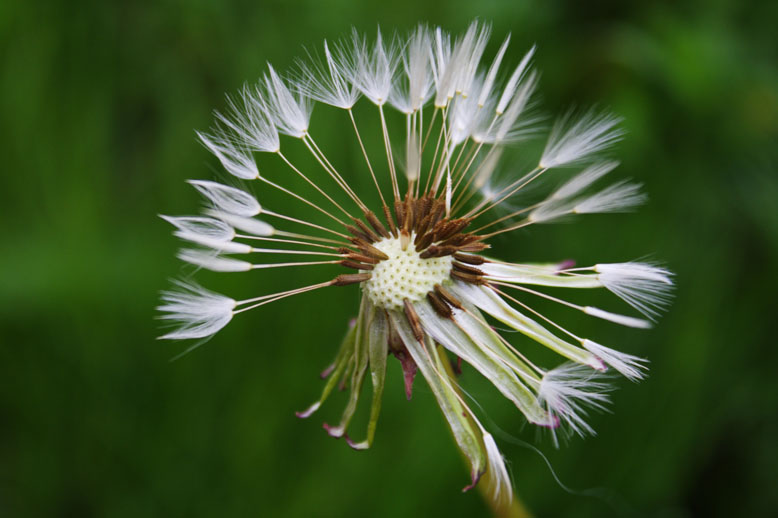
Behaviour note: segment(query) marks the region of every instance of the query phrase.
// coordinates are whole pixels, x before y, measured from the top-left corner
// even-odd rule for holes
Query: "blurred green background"
[[[200,203],[185,178],[211,178],[218,165],[194,139],[194,129],[207,129],[225,94],[258,77],[268,60],[283,70],[308,46],[346,34],[352,25],[373,35],[376,24],[405,31],[421,20],[460,32],[476,15],[495,24],[489,55],[508,31],[514,34],[509,57],[513,63],[535,42],[544,110],[559,114],[569,106],[599,104],[624,116],[628,136],[615,152],[624,164],[614,174],[643,182],[651,201],[636,214],[589,217],[574,224],[535,227],[497,244],[500,257],[536,260],[575,258],[583,265],[651,256],[677,272],[678,296],[655,330],[644,332],[567,319],[608,345],[651,359],[651,377],[637,385],[619,379],[611,413],[591,417],[598,436],[575,440],[557,450],[523,424],[521,415],[468,369],[462,381],[506,434],[497,437],[511,465],[517,492],[538,516],[598,517],[768,516],[778,510],[778,400],[776,302],[778,255],[778,39],[775,33],[778,3],[730,0],[675,2],[452,1],[396,0],[390,2],[300,1],[12,2],[0,4],[0,129],[2,133],[0,301],[0,516],[331,516],[335,517],[486,516],[477,492],[460,493],[468,478],[429,390],[418,379],[412,402],[405,402],[397,362],[393,360],[374,449],[358,453],[325,435],[320,422],[337,420],[346,399],[340,393],[307,422],[293,416],[316,398],[322,384],[316,374],[329,362],[357,303],[356,287],[290,299],[240,317],[208,343],[175,363],[168,361],[186,346],[154,340],[160,331],[154,312],[159,292],[182,270],[174,255],[178,245],[157,213],[192,214]],[[309,272],[291,280],[256,272],[245,275],[201,275],[202,282],[219,292],[267,293],[318,278]],[[313,124],[332,159],[355,166],[351,177],[365,182],[354,141],[341,145],[332,113],[316,108]],[[510,436],[539,447],[571,494],[559,486],[539,454],[512,442]],[[284,200],[260,189],[261,201],[278,206]]]

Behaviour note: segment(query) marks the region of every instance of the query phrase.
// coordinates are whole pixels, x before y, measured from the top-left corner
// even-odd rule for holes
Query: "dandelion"
[[[183,281],[163,295],[162,318],[177,326],[162,339],[204,339],[216,333],[239,314],[285,298],[327,289],[350,289],[359,299],[357,315],[323,377],[327,379],[317,400],[296,415],[305,419],[317,411],[336,387],[349,387],[349,398],[339,423],[324,426],[332,437],[342,437],[353,449],[368,449],[374,440],[389,356],[401,361],[408,400],[418,372],[429,386],[458,445],[469,462],[471,489],[488,470],[495,501],[511,498],[511,483],[497,444],[461,391],[451,361],[463,361],[488,379],[533,425],[564,433],[595,433],[586,421],[587,411],[605,408],[610,388],[601,374],[610,367],[632,381],[644,377],[646,360],[578,335],[532,307],[541,298],[605,321],[633,328],[647,328],[667,302],[673,284],[671,272],[643,261],[576,267],[568,261],[538,264],[506,262],[490,249],[494,237],[534,225],[583,214],[628,211],[645,200],[638,185],[622,181],[599,189],[593,186],[619,164],[597,158],[622,136],[617,117],[601,112],[566,113],[554,127],[531,171],[513,171],[507,184],[492,181],[505,150],[525,139],[536,118],[531,111],[538,76],[532,65],[534,46],[515,67],[503,70],[509,41],[506,37],[495,56],[485,56],[490,27],[475,21],[462,36],[420,25],[405,38],[380,34],[372,43],[355,31],[348,39],[323,45],[322,52],[310,51],[290,74],[280,74],[271,66],[256,85],[244,87],[238,96],[229,99],[227,113],[217,114],[214,128],[198,136],[232,176],[281,193],[290,202],[282,211],[264,206],[246,189],[203,180],[189,180],[206,202],[201,216],[164,217],[187,244],[178,258],[199,268],[222,272],[243,272],[256,269],[321,268],[321,282],[236,300]],[[317,143],[309,125],[316,102],[344,111],[346,125],[364,159],[364,170],[346,173]],[[639,317],[570,302],[547,288],[607,289],[643,316]],[[522,340],[508,339],[495,329],[497,322],[554,351],[565,362],[549,368],[536,365],[523,350]],[[368,427],[357,440],[350,426],[368,373],[373,392]],[[539,202],[517,205],[517,196],[540,177],[559,177],[559,186]],[[304,181],[302,189],[271,180],[256,163],[273,154],[280,158],[286,173]],[[352,107],[359,101],[373,104],[381,135],[362,132]],[[314,171],[294,163],[283,151],[296,140],[311,154]],[[348,181],[356,174],[369,174],[376,191],[358,193]],[[563,166],[583,169],[563,182]],[[393,107],[402,126],[386,116]],[[315,213],[306,218],[295,207]]]

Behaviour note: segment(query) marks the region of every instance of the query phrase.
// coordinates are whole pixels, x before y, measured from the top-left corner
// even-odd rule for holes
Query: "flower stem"
[[[491,510],[494,518],[531,518],[532,515],[519,498],[514,490],[512,500],[503,499],[500,501],[495,501],[492,497],[494,490],[494,480],[491,472],[488,469],[483,475],[476,487],[484,501]],[[440,355],[446,373],[451,379],[455,379],[456,376],[448,356],[446,353]],[[461,391],[456,383],[452,383],[453,389],[462,397]]]

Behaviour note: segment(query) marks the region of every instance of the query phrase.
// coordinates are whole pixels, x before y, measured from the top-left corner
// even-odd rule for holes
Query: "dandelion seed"
[[[568,199],[578,194],[590,185],[614,169],[618,166],[618,162],[613,161],[590,166],[557,189],[547,200],[563,200]]]
[[[569,426],[568,431],[579,435],[594,434],[594,429],[584,420],[588,409],[604,410],[609,400],[607,392],[610,386],[601,381],[601,375],[596,372],[574,363],[568,363],[545,373],[539,391],[539,401],[555,418],[559,418]],[[556,434],[553,441],[557,441]]]
[[[269,108],[263,98],[260,90],[256,87],[244,86],[238,96],[228,98],[229,114],[216,113],[216,118],[232,140],[249,149],[261,152],[276,152],[279,148],[279,135],[277,129],[270,121],[267,114]]]
[[[371,48],[367,41],[354,30],[352,37],[352,55],[343,60],[343,67],[347,76],[353,85],[375,104],[381,106],[389,100],[391,90],[393,85],[395,72],[399,58],[398,45],[396,41],[390,40],[386,45],[379,29],[377,33],[376,43]]]
[[[553,128],[540,161],[542,167],[557,167],[576,164],[587,160],[597,153],[602,151],[620,139],[624,132],[617,127],[621,119],[607,113],[597,113],[591,110],[576,120],[571,112],[557,122]]]
[[[239,178],[246,180],[252,180],[258,178],[259,174],[257,167],[250,150],[246,146],[239,143],[230,138],[223,130],[217,128],[213,134],[198,133],[198,136],[201,141],[219,160],[224,168],[231,174]]]
[[[251,217],[261,213],[261,207],[257,200],[249,194],[239,189],[223,185],[212,181],[196,180],[187,181],[192,185],[209,201],[213,208],[222,213],[230,214],[243,217]]]
[[[176,281],[177,290],[165,291],[162,295],[163,304],[156,309],[164,313],[160,318],[170,321],[179,326],[176,330],[159,337],[165,339],[192,339],[208,337],[214,334],[224,327],[231,320],[234,308],[236,304],[234,300],[207,290],[196,284],[182,281]]]
[[[302,138],[307,132],[313,105],[309,98],[301,94],[295,95],[278,75],[272,65],[268,65],[268,72],[264,79],[264,99],[263,106],[267,111],[270,120],[277,128],[279,132],[293,137]]]
[[[342,46],[336,46],[335,51],[331,51],[326,40],[324,44],[325,63],[323,64],[309,53],[310,60],[298,59],[299,77],[294,84],[299,92],[310,99],[343,109],[351,109],[361,95],[355,85],[349,82],[346,76],[349,69],[346,52],[342,50]]]
[[[396,83],[394,88],[390,90],[389,99],[390,104],[402,113],[411,114],[420,109],[428,99],[431,94],[432,82],[432,71],[430,67],[430,49],[432,38],[428,28],[420,25],[410,36],[401,56],[404,74]]]
[[[181,260],[204,269],[217,272],[237,272],[252,270],[252,264],[246,261],[219,256],[217,251],[211,251],[195,249],[182,249],[177,256]],[[228,253],[232,251],[227,250]]]
[[[587,112],[576,120],[569,112],[553,128],[535,169],[517,172],[507,184],[494,188],[491,179],[508,146],[524,136],[533,119],[528,113],[539,76],[531,67],[534,46],[511,71],[502,74],[510,38],[506,38],[495,56],[483,57],[491,28],[475,21],[463,35],[453,37],[440,28],[417,27],[407,38],[378,36],[373,44],[355,31],[349,40],[325,46],[321,60],[312,53],[297,63],[297,72],[285,80],[271,65],[259,84],[246,87],[228,102],[227,115],[217,114],[215,130],[197,135],[232,176],[283,192],[287,202],[282,211],[262,205],[248,190],[203,180],[189,180],[205,200],[204,216],[163,217],[175,227],[174,234],[192,247],[181,250],[178,258],[199,268],[223,272],[266,270],[290,273],[307,266],[322,272],[321,282],[235,301],[185,281],[162,295],[161,317],[178,327],[160,338],[197,339],[214,335],[236,315],[290,297],[326,289],[352,289],[360,298],[357,314],[332,362],[321,375],[326,379],[319,398],[297,415],[304,418],[314,415],[336,387],[348,388],[348,402],[337,424],[324,424],[328,433],[358,450],[369,448],[375,438],[389,355],[401,363],[406,394],[409,399],[418,372],[429,386],[470,468],[469,490],[489,471],[495,500],[509,498],[512,490],[505,463],[495,441],[463,398],[449,361],[456,356],[484,376],[534,425],[552,430],[554,444],[564,435],[594,433],[586,412],[606,408],[609,388],[602,374],[609,366],[634,382],[644,377],[646,361],[576,334],[534,307],[538,297],[607,322],[634,328],[650,328],[649,320],[567,301],[557,289],[606,289],[651,320],[667,305],[673,283],[670,271],[655,265],[637,262],[607,263],[575,268],[569,263],[509,263],[486,254],[492,237],[567,215],[626,211],[644,200],[637,184],[620,182],[587,195],[586,190],[616,167],[616,162],[596,162],[596,156],[620,138],[619,119],[608,114]],[[308,132],[312,109],[317,102],[343,109],[345,122],[361,152],[381,203],[371,207],[349,181]],[[535,205],[517,208],[506,201],[542,175],[554,175],[558,167],[595,162]],[[284,169],[305,180],[303,187],[278,184],[260,176],[252,155],[254,151],[278,153]],[[550,369],[534,364],[521,337],[509,340],[494,328],[497,321],[555,353],[567,362]],[[305,171],[280,152],[281,134],[300,139],[324,174]],[[373,388],[369,422],[357,440],[351,425],[367,378]],[[372,104],[381,135],[363,133],[352,109],[362,95]],[[404,114],[404,128],[397,127],[384,116],[386,103]],[[309,220],[294,214],[295,208],[314,208],[318,217]],[[393,142],[405,147],[404,159],[395,158]],[[367,150],[383,149],[380,155],[370,156]],[[260,242],[273,242],[274,248],[261,247]],[[336,194],[349,202],[338,204]]]
[[[640,192],[641,185],[627,182],[619,182],[590,197],[580,200],[573,209],[573,212],[577,214],[620,212],[627,211],[644,202],[646,198],[644,194]]]

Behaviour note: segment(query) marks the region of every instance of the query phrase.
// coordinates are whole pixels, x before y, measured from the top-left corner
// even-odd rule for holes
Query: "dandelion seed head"
[[[407,37],[378,33],[372,41],[354,30],[350,37],[323,46],[323,58],[310,51],[291,74],[269,66],[259,82],[230,97],[210,131],[197,136],[235,180],[235,187],[205,180],[189,180],[206,201],[201,216],[162,216],[186,244],[177,256],[191,268],[245,275],[244,298],[234,299],[183,281],[162,295],[161,318],[176,327],[161,338],[202,340],[218,332],[236,315],[292,297],[315,297],[334,289],[353,290],[360,302],[332,363],[321,372],[325,382],[321,397],[296,415],[309,419],[337,386],[350,392],[340,420],[323,428],[359,451],[370,447],[374,439],[390,357],[400,362],[406,398],[410,399],[416,377],[424,379],[469,466],[469,490],[488,472],[494,500],[509,499],[512,487],[499,447],[465,400],[451,362],[454,356],[482,375],[534,425],[551,429],[555,444],[558,436],[594,433],[586,412],[606,407],[610,387],[601,375],[609,368],[634,382],[646,375],[646,359],[609,347],[562,324],[561,312],[577,311],[607,324],[646,330],[668,303],[673,282],[669,270],[647,263],[625,262],[576,267],[569,261],[541,263],[508,262],[494,237],[524,229],[578,214],[624,212],[645,200],[639,185],[621,181],[588,194],[587,190],[617,166],[599,156],[622,137],[618,117],[602,111],[567,112],[552,128],[542,153],[518,155],[504,152],[536,128],[533,112],[540,73],[533,69],[534,46],[515,64],[510,64],[509,36],[493,56],[486,53],[491,27],[475,20],[461,36],[419,24]],[[316,102],[342,109],[344,131],[332,140],[361,152],[365,168],[337,159],[344,154],[319,145],[310,124]],[[648,319],[570,302],[562,291],[605,289]],[[372,383],[373,397],[368,425],[363,440],[353,440],[353,420],[366,378]],[[553,191],[534,196],[563,167],[594,163]],[[535,342],[568,362],[552,370],[536,364],[527,342]],[[291,285],[282,292],[256,294],[267,270]],[[313,157],[307,162],[279,150],[285,136],[301,139],[301,151]],[[301,267],[320,271],[320,281],[306,286],[294,286]],[[277,153],[279,160],[264,162],[262,176],[253,157],[254,152]],[[560,316],[536,308],[539,298],[560,306]],[[352,170],[364,170],[373,182],[355,181]],[[393,108],[400,112],[399,119],[385,113]],[[250,192],[237,183],[254,182]],[[374,124],[362,123],[372,113]],[[367,110],[352,108],[363,101]],[[264,196],[265,190],[282,197]]]

